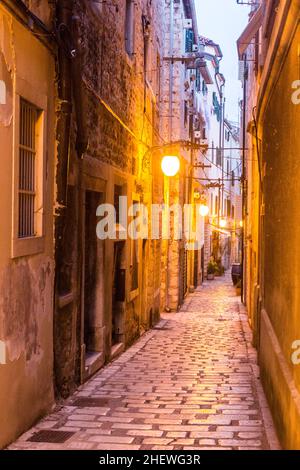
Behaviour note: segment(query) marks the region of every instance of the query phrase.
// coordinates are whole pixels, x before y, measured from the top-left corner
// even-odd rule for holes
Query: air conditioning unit
[[[203,146],[208,146],[208,139],[201,139],[200,141],[200,145]]]
[[[199,50],[199,46],[197,44],[193,44],[192,48],[192,52],[198,52]]]
[[[192,29],[193,25],[193,23],[192,19],[184,19],[183,22],[183,27],[186,29]]]
[[[201,139],[201,131],[195,131],[194,134],[194,138],[197,139]]]

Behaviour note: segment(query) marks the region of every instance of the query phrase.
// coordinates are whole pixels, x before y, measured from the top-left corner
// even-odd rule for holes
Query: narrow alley
[[[245,313],[228,275],[207,283],[190,295],[180,313],[164,313],[160,322],[154,329],[148,332],[116,360],[98,373],[63,404],[56,406],[55,411],[22,436],[9,449],[50,449],[151,450],[256,449],[280,449],[260,382],[255,350],[251,347],[251,334]]]
[[[82,450],[85,456],[121,454],[125,449],[138,456],[172,455],[213,455],[215,450],[300,450],[300,194],[300,0],[0,0],[0,210],[2,225],[0,232],[0,450]],[[240,452],[223,452],[235,460],[249,460]],[[5,452],[8,457],[23,453]]]

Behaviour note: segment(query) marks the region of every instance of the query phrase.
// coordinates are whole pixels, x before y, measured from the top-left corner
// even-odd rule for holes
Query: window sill
[[[29,237],[31,238],[17,239],[13,239],[12,244],[12,258],[15,258],[35,255],[44,252],[45,248],[45,237]]]

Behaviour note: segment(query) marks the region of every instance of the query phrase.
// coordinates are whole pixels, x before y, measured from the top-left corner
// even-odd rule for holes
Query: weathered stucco
[[[300,152],[299,127],[300,119],[300,106],[292,102],[292,90],[291,85],[299,76],[298,62],[299,58],[300,26],[298,26],[285,59],[265,114],[262,126],[263,148],[263,159],[266,164],[265,191],[265,210],[263,244],[264,261],[264,313],[262,317],[260,362],[262,367],[262,377],[265,384],[265,389],[272,407],[280,438],[285,448],[292,449],[300,449],[300,366],[292,363],[292,343],[300,338],[299,303],[300,269],[300,228],[299,224],[300,216],[299,182],[300,174],[299,156]]]
[[[2,170],[0,176],[1,197],[0,204],[2,227],[0,235],[0,353],[0,448],[6,445],[24,431],[40,416],[49,410],[53,403],[53,286],[54,272],[53,249],[53,224],[52,211],[53,189],[54,135],[54,60],[49,50],[26,28],[22,25],[0,5],[0,80],[5,81],[6,95],[5,103],[0,105],[0,133]],[[44,143],[47,153],[44,207],[44,248],[32,256],[12,257],[13,229],[13,197],[17,182],[14,173],[15,160],[18,156],[18,148],[14,148],[15,143],[14,138],[15,127],[19,117],[13,114],[13,102],[17,99],[15,84],[18,82],[22,84],[22,90],[30,89],[31,96],[35,99],[35,95],[42,94],[47,97],[46,134]]]

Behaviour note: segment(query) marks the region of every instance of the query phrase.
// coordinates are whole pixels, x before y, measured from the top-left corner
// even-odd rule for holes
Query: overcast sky
[[[198,26],[200,35],[213,39],[216,43],[220,44],[224,57],[221,63],[221,71],[224,75],[226,79],[226,107],[225,114],[227,118],[234,121],[238,121],[238,101],[242,94],[241,85],[238,79],[238,58],[237,54],[236,41],[244,29],[248,21],[249,6],[237,5],[236,0],[195,0],[198,18]]]

